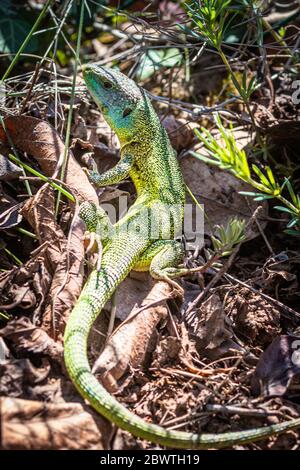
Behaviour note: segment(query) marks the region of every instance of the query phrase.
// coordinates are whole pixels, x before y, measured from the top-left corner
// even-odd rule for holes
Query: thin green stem
[[[69,149],[71,129],[72,120],[74,103],[75,99],[75,90],[80,51],[82,31],[83,27],[84,12],[85,0],[81,0],[80,16],[76,48],[76,53],[75,58],[73,78],[72,83],[70,104],[68,116],[67,120],[67,124],[64,153],[63,160],[60,174],[60,178],[63,182],[65,175],[67,165]],[[57,217],[61,197],[59,192],[56,204],[56,215]]]
[[[290,49],[287,44],[281,36],[275,31],[267,20],[266,18],[262,17],[261,20],[263,26],[265,30],[266,31],[270,33],[273,36],[274,40],[280,44],[290,56],[291,58],[293,55]]]
[[[187,192],[190,196],[194,203],[198,208],[201,212],[203,212],[205,218],[210,228],[210,231],[213,232],[213,225],[209,217],[206,213],[203,206],[199,203],[197,199],[194,195],[191,189],[185,183],[186,190]]]
[[[8,314],[3,312],[0,312],[0,320],[5,321],[9,321],[11,319],[11,315]]]
[[[300,214],[296,207],[280,194],[279,195],[275,197],[283,204],[287,206],[293,213],[299,217],[300,217]]]
[[[20,165],[26,170],[30,173],[39,178],[43,181],[46,182],[52,187],[60,192],[70,200],[70,201],[75,202],[75,199],[71,193],[70,193],[61,186],[58,184],[52,181],[52,180],[36,170],[32,168],[28,165],[24,163],[12,154],[9,154],[9,158],[14,162]]]
[[[23,264],[23,262],[15,255],[8,249],[6,248],[4,248],[5,253],[10,257],[12,258],[15,263],[19,266],[22,266]]]
[[[256,125],[251,108],[248,101],[249,100],[244,98],[243,90],[239,84],[235,74],[230,65],[229,61],[228,61],[226,56],[223,52],[220,46],[217,50],[227,69],[238,92],[246,107],[252,123],[253,127],[256,131],[256,135],[258,143],[261,147],[262,148],[264,148],[263,141],[262,143],[261,137]]]
[[[37,236],[33,233],[23,228],[19,227],[17,227],[17,230],[18,232],[23,234],[31,238],[36,239],[37,239]]]
[[[262,193],[272,195],[286,206],[293,212],[298,215],[298,212],[294,205],[279,193],[280,194],[274,194],[271,190],[267,190],[267,188],[261,184],[251,178],[242,178],[244,181]],[[235,171],[235,176],[239,176],[238,175]]]

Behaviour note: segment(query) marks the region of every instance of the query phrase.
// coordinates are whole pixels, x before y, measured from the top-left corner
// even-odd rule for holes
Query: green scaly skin
[[[121,146],[121,159],[114,168],[101,175],[95,172],[90,173],[91,180],[100,186],[119,182],[129,175],[134,182],[137,192],[137,199],[124,218],[117,223],[110,234],[104,237],[104,245],[101,268],[92,272],[70,316],[65,333],[65,362],[69,375],[80,394],[102,415],[112,422],[136,436],[165,446],[194,449],[217,448],[229,447],[235,444],[244,444],[292,429],[300,427],[300,418],[274,425],[241,432],[231,432],[223,434],[195,434],[177,431],[169,431],[159,426],[145,422],[116,401],[100,384],[92,374],[87,357],[87,340],[92,324],[121,281],[127,276],[131,269],[142,270],[149,269],[153,277],[167,279],[174,277],[180,272],[176,267],[180,263],[183,251],[180,243],[172,241],[174,233],[181,227],[185,194],[182,177],[174,151],[171,146],[168,137],[143,89],[139,88],[134,82],[115,70],[89,65],[84,68],[84,77],[88,88],[108,123],[118,136]],[[88,229],[95,232],[98,225],[112,228],[103,210],[95,208],[92,204],[84,203],[81,207],[80,215],[86,222]],[[164,233],[167,211],[165,205],[172,207],[170,240],[152,240],[148,224],[150,219],[162,224],[158,239],[166,238]]]

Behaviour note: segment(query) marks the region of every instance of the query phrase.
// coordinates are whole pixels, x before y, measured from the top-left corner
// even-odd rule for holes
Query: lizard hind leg
[[[182,263],[184,254],[184,249],[182,243],[174,240],[164,240],[159,251],[155,254],[151,262],[149,270],[152,277],[156,279],[165,279],[166,277],[170,279],[177,277],[181,275],[182,268],[177,266]]]
[[[144,251],[135,265],[134,264],[133,270],[135,271],[142,272],[149,271],[151,263],[155,256],[159,254],[170,244],[170,240],[156,240]]]
[[[154,279],[163,280],[167,281],[171,285],[182,294],[182,289],[177,283],[171,280],[181,275],[182,268],[179,268],[178,265],[182,263],[184,254],[184,249],[182,243],[174,240],[162,240],[154,243],[147,251],[151,253],[151,249],[154,256],[153,256],[149,266],[149,270],[151,275]]]

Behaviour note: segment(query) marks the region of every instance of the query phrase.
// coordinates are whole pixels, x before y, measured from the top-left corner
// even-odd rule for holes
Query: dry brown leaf
[[[9,207],[5,210],[0,212],[0,230],[6,230],[13,227],[17,225],[21,222],[22,218],[20,211],[21,204],[15,203]]]
[[[48,258],[53,275],[52,282],[48,295],[42,324],[45,329],[51,336],[63,333],[67,314],[73,306],[81,291],[83,279],[83,271],[84,249],[82,241],[84,231],[82,222],[78,219],[73,224],[69,242],[55,220],[55,206],[54,191],[48,185],[44,185],[35,196],[28,200],[21,212],[28,220],[34,228],[37,235],[41,242],[48,241]]]
[[[55,220],[55,197],[53,189],[48,185],[46,184],[32,197],[28,199],[22,209],[22,214],[28,221],[33,228],[37,237],[41,243],[48,242],[50,243],[49,252],[52,268],[58,263],[61,255],[62,248],[65,243],[65,238],[64,234]]]
[[[25,450],[36,449],[44,450],[49,449],[66,449],[79,450],[83,449],[94,450],[102,450],[108,448],[111,434],[111,425],[101,417],[93,413],[88,413],[81,404],[75,403],[47,404],[42,402],[2,397],[0,400],[0,408],[1,438],[0,448],[7,450],[14,450],[21,449]]]
[[[217,294],[212,294],[202,305],[200,311],[200,319],[196,334],[197,336],[196,342],[197,348],[201,354],[210,359],[215,360],[228,354],[232,354],[232,350],[240,351],[241,347],[230,338],[234,335],[226,323],[226,318],[222,302]]]
[[[17,202],[15,199],[6,193],[1,182],[0,183],[0,229],[5,230],[9,228],[17,225],[21,222],[22,218],[21,214],[19,213],[22,203]]]
[[[111,391],[117,391],[116,381],[125,373],[129,365],[134,368],[140,366],[144,359],[150,343],[153,334],[157,325],[162,319],[166,318],[167,312],[167,308],[163,300],[157,305],[158,300],[172,297],[172,289],[166,282],[157,282],[142,303],[142,307],[150,306],[137,314],[140,308],[134,308],[130,316],[115,331],[109,339],[102,354],[96,362],[94,366],[93,372],[101,375],[101,380],[106,387]],[[151,306],[152,305],[155,301],[155,305]]]
[[[131,272],[129,276],[119,285],[116,294],[116,317],[122,321],[124,321],[130,314],[132,310],[135,305],[141,305],[148,294],[153,287],[155,282],[151,276],[147,273],[139,273]],[[107,303],[106,308],[110,310],[111,308],[111,300]]]
[[[24,359],[15,359],[11,358],[0,363],[0,396],[19,397],[23,397],[28,391],[31,386],[31,395],[36,393],[36,384],[45,380],[49,374],[50,368],[49,362],[46,360],[42,360],[45,364],[41,367],[38,368],[34,367],[30,360],[26,358]]]
[[[252,379],[252,388],[254,395],[273,396],[281,396],[286,393],[293,377],[300,375],[300,337],[292,335],[281,335],[274,339],[274,340],[263,353],[260,358],[253,376]]]
[[[47,245],[44,245],[36,251],[34,256],[23,265],[0,274],[0,297],[1,307],[3,310],[18,306],[22,309],[32,309],[35,317],[38,317],[41,310],[44,304],[44,301],[49,289],[51,281],[51,277],[47,260]]]
[[[85,161],[86,166],[90,167],[91,163],[90,157],[92,153],[93,159],[97,162],[99,171],[102,172],[106,171],[110,167],[115,165],[118,160],[117,151],[100,142],[93,144],[90,142],[82,139],[76,138],[72,143],[72,149],[76,157],[79,156]]]
[[[64,152],[64,144],[57,132],[49,123],[33,117],[21,115],[22,116],[10,116],[4,119],[5,127],[10,137],[16,148],[28,153],[35,158],[43,172],[47,176],[53,176],[61,162]],[[83,201],[87,200],[97,204],[98,200],[96,193],[89,181],[87,176],[74,158],[70,150],[68,156],[68,160],[65,173],[65,181],[71,191],[78,199]],[[5,144],[8,144],[8,139],[2,127],[0,129],[0,141]]]
[[[29,318],[25,317],[21,317],[10,321],[5,327],[0,330],[0,335],[13,343],[16,351],[19,352],[34,353],[47,355],[59,361],[61,360],[63,350],[61,345],[48,336],[48,334],[42,329],[32,324]]]
[[[13,163],[7,158],[0,154],[0,180],[8,181],[9,180],[18,178],[22,173],[22,171],[18,166]]]

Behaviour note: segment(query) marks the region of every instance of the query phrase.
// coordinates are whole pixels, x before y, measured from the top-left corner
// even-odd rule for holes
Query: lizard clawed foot
[[[96,267],[97,271],[99,271],[101,267],[102,253],[102,246],[101,239],[97,233],[93,232],[86,231],[84,235],[84,244],[86,251],[87,255],[96,255],[96,259],[92,260],[92,264],[97,266]]]
[[[86,231],[83,237],[85,250],[87,254],[93,254],[98,251],[98,244],[97,237],[95,233],[95,232]]]

